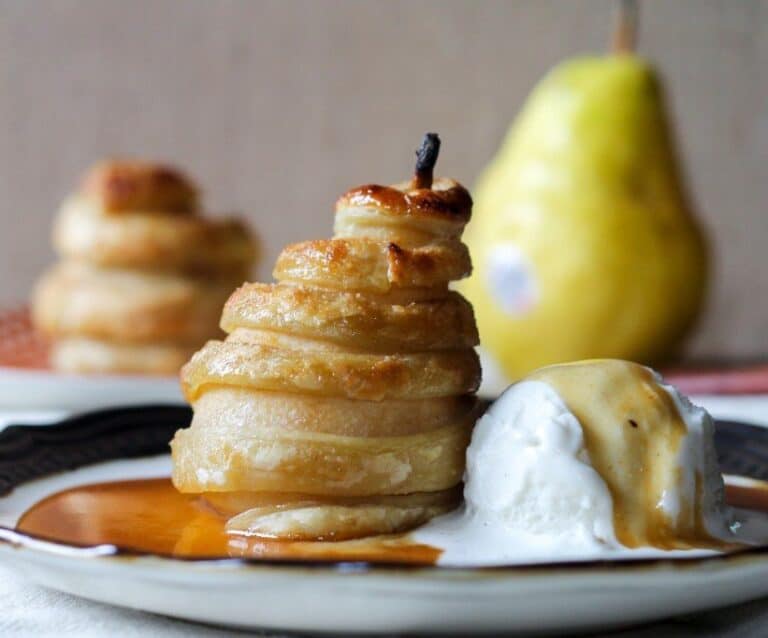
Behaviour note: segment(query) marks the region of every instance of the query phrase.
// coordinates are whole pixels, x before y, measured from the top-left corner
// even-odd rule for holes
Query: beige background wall
[[[0,302],[23,299],[37,274],[54,257],[48,246],[48,228],[58,203],[92,161],[105,155],[123,154],[163,158],[180,163],[202,182],[211,209],[244,211],[259,230],[267,247],[260,272],[265,278],[280,247],[289,241],[330,235],[333,200],[350,185],[372,181],[393,182],[409,175],[414,145],[426,129],[439,131],[445,144],[439,170],[471,184],[538,77],[561,57],[604,49],[612,4],[609,0],[388,1],[0,0]],[[682,146],[700,213],[716,241],[717,279],[708,314],[691,346],[695,355],[768,353],[768,100],[768,0],[644,0],[641,49],[660,63],[668,80]]]

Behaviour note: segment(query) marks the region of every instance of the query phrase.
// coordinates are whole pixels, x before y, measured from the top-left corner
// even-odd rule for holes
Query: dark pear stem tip
[[[420,147],[416,152],[417,158],[413,183],[414,188],[431,188],[433,180],[433,170],[438,157],[440,146],[440,141],[439,136],[435,133],[426,133]]]

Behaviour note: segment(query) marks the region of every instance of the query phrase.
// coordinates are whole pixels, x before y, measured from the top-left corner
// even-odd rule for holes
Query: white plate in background
[[[69,374],[47,371],[0,367],[0,410],[17,410],[28,409],[37,411],[50,410],[82,411],[114,406],[167,403],[185,403],[177,377],[142,376],[136,375],[87,375]]]
[[[118,405],[158,404],[184,402],[177,376],[70,374],[53,371],[48,364],[48,343],[33,327],[29,311],[25,306],[8,309],[0,309],[0,410],[8,411],[31,410],[38,412],[49,410],[66,411],[83,411]]]

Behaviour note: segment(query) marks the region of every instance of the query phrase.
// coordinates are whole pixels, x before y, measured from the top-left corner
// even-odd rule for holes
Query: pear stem
[[[440,147],[440,141],[439,136],[435,133],[426,133],[420,147],[416,152],[417,159],[412,184],[414,188],[423,188],[427,189],[431,188],[433,180],[433,170],[436,163]]]
[[[619,0],[612,36],[611,49],[616,54],[626,54],[633,53],[636,49],[637,45],[639,25],[638,14],[638,5],[637,0]]]

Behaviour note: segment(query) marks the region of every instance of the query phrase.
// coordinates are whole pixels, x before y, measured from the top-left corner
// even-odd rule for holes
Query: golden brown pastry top
[[[87,174],[80,190],[66,199],[55,222],[53,234],[54,247],[62,257],[108,268],[122,268],[183,273],[195,276],[220,274],[235,275],[242,280],[247,277],[257,256],[257,240],[244,223],[234,218],[212,218],[201,214],[197,188],[185,175],[169,166],[143,161],[108,161],[97,163]]]
[[[404,217],[409,216],[419,216],[446,219],[466,224],[471,217],[472,200],[468,191],[455,180],[448,178],[437,178],[430,188],[415,187],[413,180],[389,186],[372,184],[360,186],[349,190],[337,200],[336,210],[351,207],[375,208],[388,215]]]
[[[106,212],[135,211],[171,213],[192,213],[198,210],[198,189],[185,175],[173,167],[161,164],[131,160],[106,160],[95,165],[87,173],[82,183],[81,194],[95,203]]]
[[[370,185],[353,188],[337,200],[334,227],[334,237],[343,239],[363,237],[397,243],[400,248],[420,246],[442,240],[459,239],[471,215],[472,200],[467,190],[456,181],[446,178],[438,178],[425,187],[415,178],[410,181],[390,186]]]

